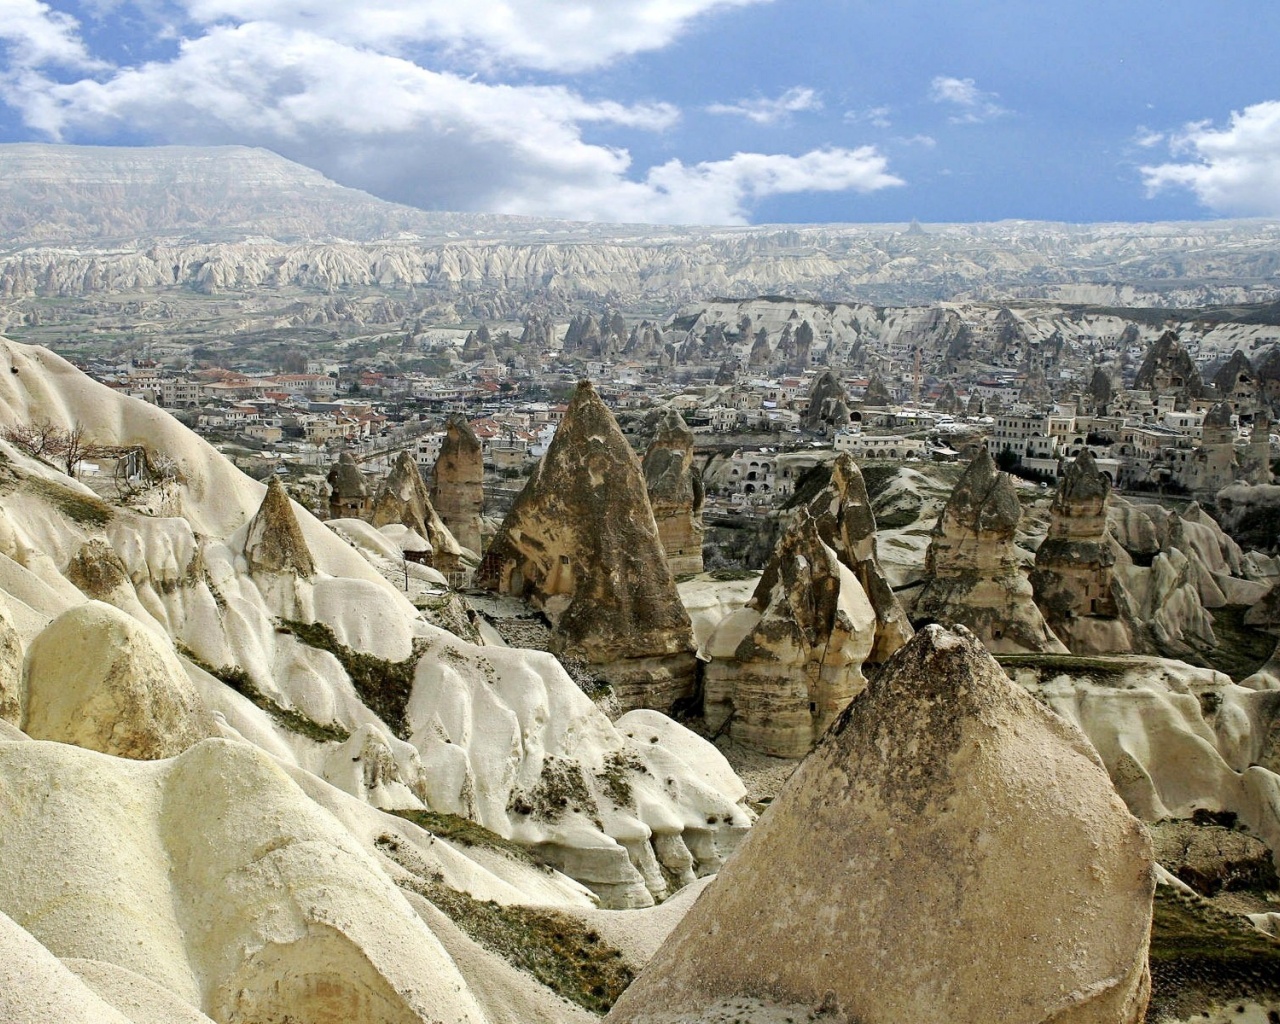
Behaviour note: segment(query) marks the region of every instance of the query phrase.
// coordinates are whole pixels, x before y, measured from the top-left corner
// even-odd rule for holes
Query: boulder
[[[671,573],[676,576],[703,572],[702,540],[703,536],[702,507],[704,495],[701,478],[693,464],[694,438],[678,411],[665,410],[659,419],[654,437],[643,459],[642,469],[659,536]]]
[[[1151,840],[1120,800],[1085,736],[1012,683],[969,630],[932,625],[919,632],[837,719],[813,754],[801,765],[745,842],[607,1017],[613,1024],[714,1019],[733,1005],[737,1020],[762,1021],[821,1012],[866,1024],[900,1024],[905,1021],[982,1021],[1133,1024],[1143,1019],[1150,989],[1147,959],[1154,881]]]
[[[934,527],[925,560],[925,585],[915,604],[915,618],[950,625],[964,625],[974,632],[990,651],[1004,653],[1066,653],[1066,648],[1048,627],[1034,602],[1031,584],[1023,572],[1013,541],[1021,518],[1021,507],[1012,477],[998,471],[987,449],[982,450],[962,475]]]
[[[111,606],[93,600],[58,615],[32,642],[26,655],[22,729],[33,738],[63,742],[122,757],[144,760],[172,757],[211,733],[206,710],[172,649],[134,619]]]
[[[483,483],[484,470],[482,447],[466,418],[458,414],[452,414],[446,424],[445,437],[435,464],[430,499],[441,520],[461,546],[479,554],[482,550],[481,521],[484,506]]]
[[[584,661],[612,684],[623,709],[643,707],[665,710],[693,693],[695,681],[692,629],[665,558],[639,462],[612,415],[588,381],[581,381],[548,450],[514,503],[475,574],[477,587],[528,599],[552,620],[555,653]]]

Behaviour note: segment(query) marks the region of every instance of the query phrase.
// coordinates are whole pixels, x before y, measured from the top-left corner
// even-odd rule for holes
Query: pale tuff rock
[[[1218,492],[1215,501],[1223,528],[1244,547],[1263,552],[1280,552],[1280,485],[1274,484],[1251,485],[1235,483]]]
[[[20,724],[22,712],[22,686],[24,651],[22,639],[14,624],[4,600],[0,597],[0,720],[16,725]]]
[[[998,471],[988,451],[984,448],[964,472],[932,531],[924,569],[925,584],[913,608],[916,619],[969,627],[992,652],[1008,653],[1066,652],[1066,648],[1048,627],[1034,601],[1031,584],[1023,572],[1013,541],[1021,518],[1021,508],[1012,477]]]
[[[614,685],[621,706],[665,709],[692,693],[694,682],[691,627],[664,556],[639,463],[613,417],[587,381],[580,383],[551,445],[517,499],[489,547],[475,580],[478,587],[527,598],[552,619],[557,652],[584,660]]]
[[[1273,633],[1280,633],[1280,581],[1272,585],[1270,590],[1249,609],[1244,618],[1244,624]]]
[[[948,1020],[1134,1024],[1143,1018],[1150,988],[1146,960],[1154,884],[1151,841],[1122,804],[1085,736],[1013,684],[971,633],[934,626],[921,630],[837,720],[813,754],[801,765],[739,851],[612,1010],[611,1023],[693,1021],[730,1001],[758,1000],[760,1021],[770,1006],[801,1006],[869,1024]]]
[[[1230,811],[1275,853],[1280,850],[1280,692],[1280,680],[1259,674],[1238,685],[1222,674],[1172,660],[1144,657],[1091,660],[1091,664],[1045,662],[1013,668],[1014,680],[1064,719],[1077,725],[1087,736],[1108,770],[1117,791],[1132,813],[1146,822],[1190,818],[1197,810]]]
[[[441,519],[461,546],[479,554],[482,550],[481,518],[484,504],[483,487],[484,468],[481,444],[464,416],[452,414],[446,424],[445,437],[435,464],[430,499]]]
[[[849,425],[851,419],[848,404],[848,397],[843,386],[837,377],[829,370],[825,370],[816,380],[810,394],[807,406],[801,421],[803,427],[808,430],[833,432]]]
[[[876,630],[875,611],[854,574],[821,539],[815,521],[803,510],[782,537],[747,607],[729,616],[712,635],[704,650],[711,660],[704,670],[704,716],[713,731],[726,725],[732,738],[751,748],[773,756],[803,758],[832,721],[866,684],[860,669],[873,647]]]
[[[703,572],[702,540],[703,536],[702,509],[704,495],[702,481],[693,464],[694,437],[678,412],[666,409],[660,416],[654,438],[644,456],[642,469],[660,540],[673,576]]]
[[[1073,653],[1132,652],[1134,639],[1127,597],[1114,575],[1116,556],[1107,533],[1107,504],[1111,489],[1108,479],[1099,471],[1091,454],[1085,448],[1067,469],[1052,503],[1049,533],[1038,550],[1031,578],[1036,602],[1050,627]]]
[[[292,504],[277,477],[271,477],[262,504],[250,522],[245,538],[244,554],[251,573],[292,574],[306,579],[315,575],[315,564],[293,509]]]
[[[65,572],[66,578],[85,594],[94,599],[109,601],[119,588],[129,586],[128,568],[108,543],[98,538],[93,538],[86,542],[74,555]]]
[[[862,402],[864,407],[883,407],[891,404],[892,398],[882,378],[877,374],[872,374],[864,394]]]
[[[353,456],[348,452],[342,452],[337,463],[332,466],[327,476],[327,482],[330,490],[329,518],[365,518],[370,508],[370,498],[366,481]]]
[[[842,452],[832,463],[829,484],[808,503],[807,512],[814,519],[819,536],[836,554],[842,563],[853,571],[875,611],[877,620],[875,644],[866,660],[874,664],[884,662],[914,634],[907,613],[892,589],[878,561],[875,517],[863,478],[853,458]]]
[[[70,743],[122,757],[147,760],[174,756],[210,733],[205,710],[174,653],[133,618],[110,606],[92,601],[64,612],[36,637],[27,651],[22,729],[32,737]]]
[[[1201,443],[1192,454],[1185,472],[1185,479],[1190,490],[1198,495],[1209,497],[1235,480],[1238,470],[1234,440],[1235,431],[1232,425],[1232,410],[1227,402],[1218,402],[1206,413],[1201,430]]]
[[[1251,431],[1249,448],[1247,458],[1250,483],[1259,486],[1269,485],[1272,480],[1272,462],[1270,440],[1272,425],[1270,415],[1265,405],[1261,405],[1256,411]]]
[[[416,464],[409,451],[401,451],[390,473],[374,498],[369,522],[375,527],[397,524],[403,525],[424,539],[430,545],[429,564],[445,574],[459,571],[463,564],[461,547],[437,514],[431,503],[427,489]]]

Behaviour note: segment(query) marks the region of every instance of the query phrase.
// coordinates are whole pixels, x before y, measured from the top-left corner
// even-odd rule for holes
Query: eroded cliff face
[[[990,651],[1002,653],[1066,652],[1066,648],[1049,628],[1034,601],[1031,583],[1024,573],[1013,542],[1022,514],[1013,479],[998,471],[986,448],[967,467],[934,527],[925,561],[925,585],[914,606],[914,618],[949,625],[964,625],[974,632]]]
[[[661,542],[671,573],[676,576],[703,572],[702,542],[703,538],[702,508],[704,496],[702,481],[694,466],[694,438],[680,414],[673,410],[665,410],[659,419],[654,438],[646,452],[642,464],[646,487]]]
[[[557,652],[586,662],[611,683],[623,708],[649,707],[664,710],[693,693],[695,676],[692,630],[663,551],[639,463],[613,417],[588,381],[580,383],[553,441],[491,543],[475,579],[479,587],[528,599],[547,614],[552,623]]]
[[[462,568],[463,560],[460,545],[434,509],[416,463],[408,451],[401,451],[391,472],[374,499],[369,520],[374,527],[397,524],[405,526],[427,542],[430,548],[429,557],[431,565],[443,573],[456,573]]]
[[[837,1018],[880,1024],[935,1020],[1134,1024],[1143,1019],[1150,988],[1146,962],[1154,883],[1151,840],[1116,794],[1100,761],[1083,734],[1012,683],[972,633],[933,625],[917,634],[838,718],[813,754],[801,765],[737,854],[614,1008],[610,1022],[714,1020],[732,1004],[740,1021],[777,1020],[782,1011],[823,1008]]]

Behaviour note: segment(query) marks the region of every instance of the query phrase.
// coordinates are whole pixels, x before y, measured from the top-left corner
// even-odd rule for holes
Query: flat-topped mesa
[[[1127,596],[1114,574],[1116,557],[1107,529],[1107,503],[1111,487],[1109,478],[1099,470],[1090,452],[1085,448],[1067,468],[1051,506],[1051,520],[1048,534],[1036,554],[1035,567],[1030,576],[1036,602],[1051,630],[1076,654],[1133,651],[1134,637]]]
[[[877,559],[876,521],[865,483],[856,463],[848,453],[841,453],[832,463],[829,483],[807,504],[806,511],[814,519],[820,538],[834,550],[841,562],[853,571],[875,611],[877,621],[875,643],[866,660],[874,664],[882,663],[911,638],[914,632],[907,613],[885,577]]]
[[[380,488],[374,500],[369,522],[375,527],[397,524],[405,526],[427,542],[430,547],[429,565],[444,573],[460,572],[463,565],[461,547],[437,514],[430,501],[427,489],[414,459],[408,451],[400,451],[390,473]]]
[[[278,478],[273,476],[269,480],[263,502],[249,523],[244,546],[245,557],[251,573],[292,574],[306,579],[315,575],[315,565],[288,496]]]
[[[749,748],[777,757],[804,758],[831,722],[866,684],[860,669],[876,642],[876,613],[854,573],[821,538],[816,521],[803,508],[782,536],[747,606],[726,618],[708,640],[703,653],[711,659],[704,667],[704,717],[713,731],[727,726],[731,737]]]
[[[809,1019],[819,1005],[834,1019],[879,1024],[923,1021],[1134,1024],[1143,1019],[1151,987],[1147,961],[1154,883],[1153,845],[1144,828],[1126,809],[1086,736],[1015,684],[968,630],[922,629],[835,721],[737,851],[612,1009],[607,1024],[675,1024],[680,1021]]]
[[[484,506],[483,483],[484,466],[481,444],[467,420],[459,414],[452,414],[446,423],[445,436],[435,464],[430,499],[441,519],[461,545],[480,555],[482,550],[481,518]]]
[[[1023,572],[1013,542],[1022,514],[1013,478],[999,471],[985,447],[966,469],[935,524],[925,559],[925,585],[914,606],[915,619],[950,625],[964,625],[974,632],[989,650],[1001,653],[1066,653],[1066,649],[1048,627],[1034,602],[1031,583]]]
[[[837,377],[829,370],[825,370],[817,379],[810,394],[807,406],[802,418],[802,425],[806,430],[817,431],[834,431],[849,425],[851,420],[848,404],[848,397],[843,386]]]
[[[330,490],[329,505],[329,518],[365,518],[371,506],[367,483],[354,458],[349,452],[341,452],[338,462],[333,465],[327,475],[327,482]]]
[[[589,381],[580,382],[553,440],[494,537],[474,579],[480,588],[523,597],[542,609],[552,622],[555,653],[584,660],[613,685],[622,709],[646,707],[664,711],[693,694],[696,677],[692,629],[664,555],[638,459]]]
[[[701,478],[694,467],[694,438],[680,414],[673,410],[665,410],[660,416],[655,435],[643,459],[642,469],[659,536],[671,573],[675,575],[703,572],[702,542],[703,538],[702,508],[704,496]]]

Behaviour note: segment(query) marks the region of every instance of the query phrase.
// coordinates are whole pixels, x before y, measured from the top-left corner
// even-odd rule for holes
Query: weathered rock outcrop
[[[132,617],[108,605],[93,600],[62,613],[33,640],[26,656],[22,729],[33,738],[59,741],[122,757],[146,760],[174,757],[210,733],[205,708],[174,653]]]
[[[850,424],[850,416],[847,393],[838,378],[829,370],[825,370],[816,380],[810,394],[807,406],[801,421],[803,428],[812,431],[835,431]]]
[[[0,719],[17,725],[21,722],[22,681],[24,654],[22,640],[14,625],[4,601],[0,599]]]
[[[429,564],[443,573],[458,572],[462,566],[462,548],[432,506],[427,489],[416,463],[408,451],[401,451],[390,473],[375,497],[370,516],[371,525],[378,527],[394,524],[403,525],[427,541],[430,547]]]
[[[693,692],[695,670],[691,626],[666,563],[638,459],[589,382],[581,381],[548,451],[517,498],[487,552],[476,575],[477,587],[526,598],[543,610],[552,622],[556,652],[586,662],[612,684],[623,708],[649,707],[664,711]]]
[[[780,1010],[827,1011],[837,1018],[876,1024],[943,1020],[1134,1024],[1143,1018],[1149,993],[1147,953],[1154,882],[1151,841],[1117,796],[1096,754],[1081,733],[1013,684],[970,632],[933,626],[921,631],[836,721],[816,751],[803,763],[734,857],[615,1006],[609,1018],[614,1024],[709,1019],[732,1004],[739,1020],[777,1020]]]
[[[1113,574],[1116,558],[1107,533],[1107,504],[1111,486],[1107,478],[1099,471],[1090,452],[1085,448],[1067,469],[1052,503],[1049,533],[1038,550],[1031,580],[1036,602],[1050,628],[1074,654],[1133,651],[1133,632],[1127,606],[1127,596]]]
[[[354,458],[349,452],[341,452],[338,462],[333,465],[327,475],[327,482],[330,490],[329,518],[364,518],[371,506],[367,483]]]
[[[889,405],[892,399],[885,383],[879,374],[872,374],[866,387],[862,402],[864,407],[881,407]]]
[[[874,664],[884,662],[911,638],[913,632],[908,615],[890,585],[878,562],[875,515],[860,471],[850,454],[842,453],[832,463],[829,484],[808,503],[807,512],[814,520],[820,537],[854,573],[875,610],[877,622],[875,643],[866,660]]]
[[[1011,653],[1066,652],[1066,648],[1048,627],[1034,601],[1031,583],[1023,572],[1013,542],[1022,514],[1013,478],[998,471],[988,451],[984,448],[964,472],[934,527],[925,561],[925,585],[914,608],[915,619],[969,627],[992,652]]]
[[[775,756],[804,757],[834,717],[865,684],[860,665],[886,659],[907,641],[913,632],[905,613],[876,562],[874,517],[861,475],[851,457],[844,453],[833,462],[829,484],[797,512],[778,544],[747,606],[725,617],[704,645],[704,715],[713,730],[727,725],[731,736],[746,745]]]
[[[831,722],[866,684],[860,668],[874,646],[876,614],[856,576],[820,537],[815,520],[803,509],[783,536],[748,605],[727,617],[711,636],[703,651],[711,659],[704,669],[704,717],[714,731],[727,725],[730,736],[746,746],[777,757],[804,758]]]
[[[245,540],[245,557],[251,572],[276,573],[291,573],[300,577],[309,578],[315,574],[315,565],[288,497],[278,479],[273,476],[270,480],[261,506],[250,522]]]
[[[1200,397],[1203,387],[1202,378],[1194,362],[1173,331],[1167,331],[1148,348],[1134,381],[1134,389],[1158,392],[1176,392],[1184,402],[1190,399]]]
[[[484,469],[482,447],[466,418],[458,414],[452,414],[446,424],[445,437],[435,464],[430,499],[440,518],[461,546],[479,554],[482,550],[481,518],[484,506],[483,483]]]
[[[703,535],[702,508],[704,495],[701,478],[693,465],[693,435],[678,412],[666,409],[660,417],[654,437],[643,459],[642,469],[660,540],[672,575],[680,575],[703,572],[702,542]]]

